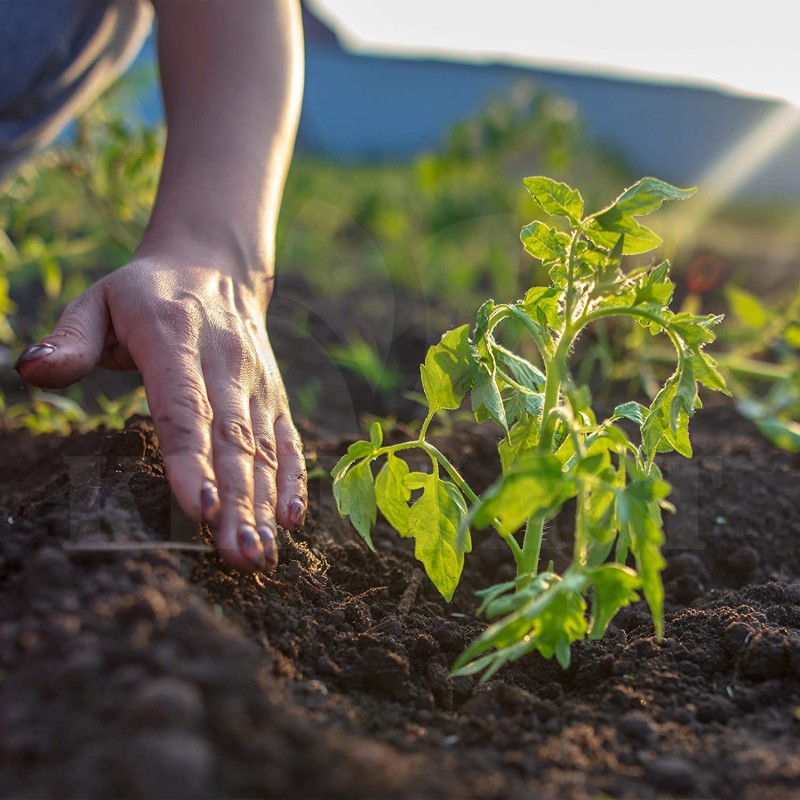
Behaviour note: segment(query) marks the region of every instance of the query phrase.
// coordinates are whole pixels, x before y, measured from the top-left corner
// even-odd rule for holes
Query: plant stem
[[[521,558],[517,563],[517,572],[518,578],[528,574],[533,577],[537,574],[543,537],[544,517],[540,514],[534,514],[527,521],[522,549]]]
[[[555,419],[551,413],[558,407],[563,377],[566,372],[569,350],[575,336],[575,332],[568,324],[558,344],[546,374],[545,394],[542,413],[542,426],[539,444],[539,451],[543,453],[551,452],[555,426]]]

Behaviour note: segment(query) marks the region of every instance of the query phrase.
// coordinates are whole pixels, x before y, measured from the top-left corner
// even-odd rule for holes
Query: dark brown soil
[[[569,671],[535,656],[518,662],[481,687],[473,678],[448,679],[448,666],[481,625],[472,618],[474,590],[508,576],[505,553],[488,534],[478,543],[455,600],[448,607],[422,577],[409,546],[379,526],[374,557],[334,510],[327,478],[312,481],[309,521],[298,535],[281,534],[281,565],[272,577],[245,577],[225,568],[212,553],[154,550],[88,554],[67,548],[102,541],[140,542],[208,538],[174,511],[150,422],[133,418],[125,431],[57,439],[16,432],[0,432],[0,796],[102,798],[539,798],[796,798],[800,796],[800,500],[797,457],[772,449],[724,403],[704,410],[694,422],[695,460],[666,462],[680,514],[669,520],[666,639],[657,643],[643,606],[625,609],[602,641],[577,645]],[[479,487],[490,476],[492,441],[459,428],[440,442]],[[304,439],[313,465],[328,470],[348,442],[319,439],[307,428]],[[552,528],[545,557],[563,559],[569,532]]]

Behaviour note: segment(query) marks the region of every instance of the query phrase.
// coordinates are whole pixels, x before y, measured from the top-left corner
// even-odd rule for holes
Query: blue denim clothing
[[[0,177],[32,152],[51,142],[67,123],[124,71],[136,55],[150,31],[153,14],[151,4],[143,0],[0,0]]]

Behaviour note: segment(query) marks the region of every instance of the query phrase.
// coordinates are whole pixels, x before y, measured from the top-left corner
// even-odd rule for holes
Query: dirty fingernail
[[[306,507],[304,502],[298,498],[296,498],[289,504],[288,513],[290,520],[294,526],[298,527],[302,525],[305,519]]]
[[[278,563],[278,555],[277,546],[274,528],[267,524],[257,527],[257,531],[260,537],[264,552],[267,567],[274,570]]]
[[[34,344],[25,349],[18,358],[15,364],[15,370],[21,364],[43,358],[49,355],[55,351],[55,347],[48,344]]]
[[[246,559],[261,569],[265,569],[266,563],[264,549],[259,536],[255,529],[249,525],[244,525],[239,528],[237,538],[242,554]]]
[[[215,517],[219,504],[219,499],[217,487],[209,481],[205,481],[202,486],[200,493],[200,504],[202,521],[206,523],[210,522]]]

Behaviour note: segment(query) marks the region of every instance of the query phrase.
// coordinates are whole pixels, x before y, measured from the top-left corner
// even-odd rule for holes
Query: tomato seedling
[[[727,393],[726,385],[712,357],[704,351],[721,316],[674,313],[668,308],[673,291],[668,262],[622,271],[622,257],[646,253],[660,246],[662,239],[636,219],[657,210],[665,201],[689,198],[695,189],[680,189],[653,178],[643,178],[600,211],[586,216],[580,192],[546,177],[530,177],[523,183],[544,214],[563,220],[559,228],[538,220],[521,229],[523,247],[548,269],[550,286],[534,286],[517,303],[484,302],[473,325],[452,329],[428,350],[420,375],[429,410],[416,440],[384,445],[380,424],[372,424],[369,441],[354,442],[332,471],[334,496],[340,511],[374,550],[370,532],[379,511],[401,536],[415,539],[415,554],[440,593],[449,602],[458,584],[473,530],[492,527],[508,547],[516,563],[516,579],[481,591],[480,614],[495,621],[456,659],[454,675],[482,672],[485,680],[504,664],[536,650],[568,667],[571,643],[584,637],[599,639],[618,610],[643,595],[649,605],[658,637],[663,633],[663,510],[673,509],[666,500],[670,490],[655,462],[657,454],[674,451],[691,458],[688,422],[699,404],[698,383]],[[570,371],[570,350],[585,327],[608,317],[630,317],[654,335],[665,335],[674,347],[676,368],[648,407],[634,401],[622,403],[608,417],[598,420],[588,386],[577,384]],[[435,414],[459,408],[468,396],[476,421],[499,425],[499,477],[482,495],[476,494],[449,460],[426,437]],[[574,544],[572,562],[562,574],[539,565],[544,525],[575,497]],[[523,328],[539,355],[531,360],[500,342],[501,326],[513,321]],[[414,448],[425,453],[431,471],[412,471],[403,455]],[[627,434],[623,419],[638,426],[637,442]]]

